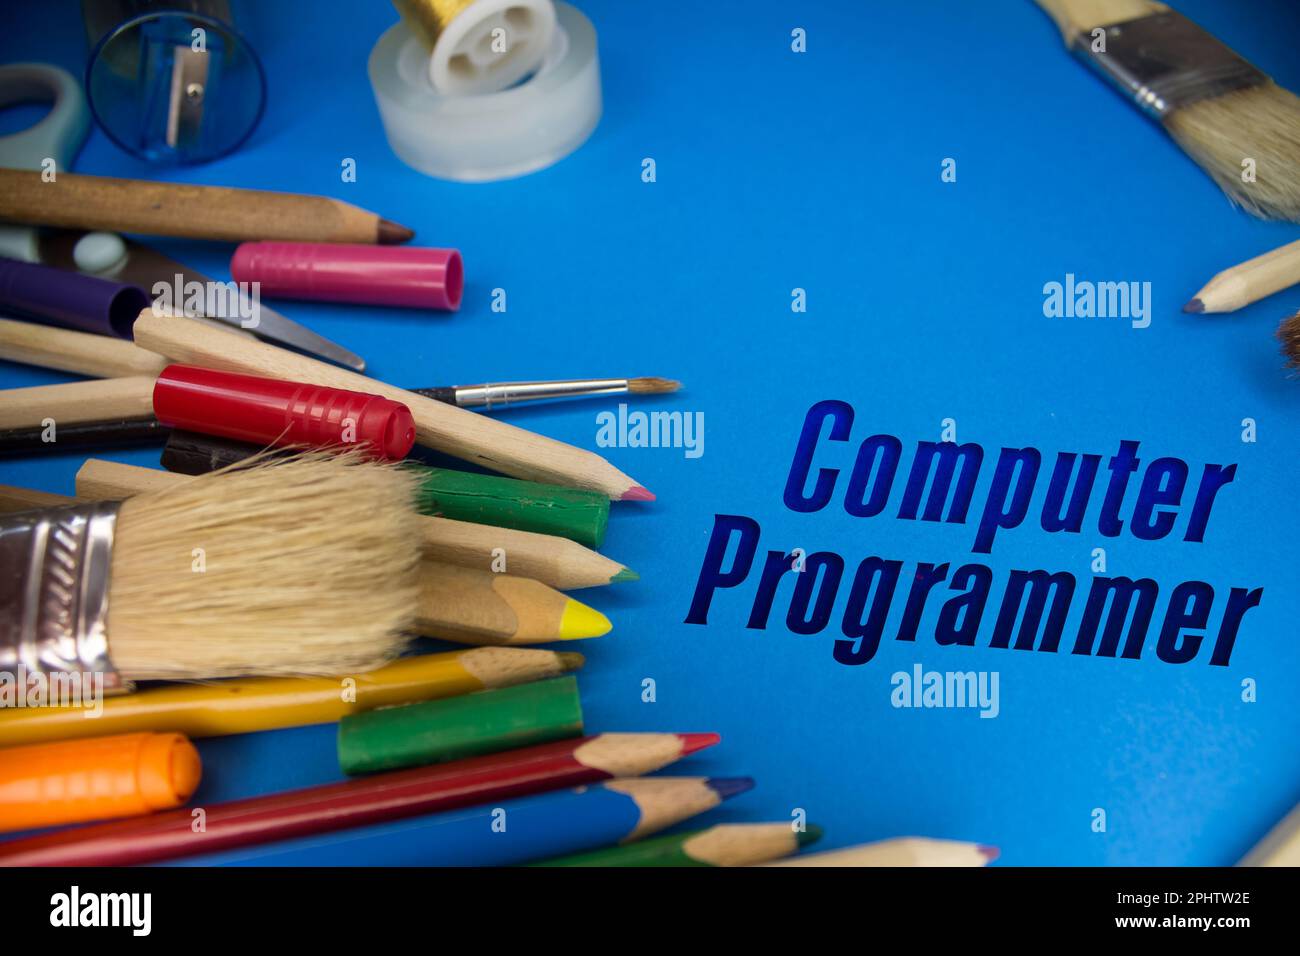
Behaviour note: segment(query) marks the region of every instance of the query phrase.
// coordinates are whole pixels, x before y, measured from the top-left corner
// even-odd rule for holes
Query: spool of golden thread
[[[392,0],[393,4],[406,24],[429,49],[433,48],[439,36],[453,20],[476,1],[474,0]]]

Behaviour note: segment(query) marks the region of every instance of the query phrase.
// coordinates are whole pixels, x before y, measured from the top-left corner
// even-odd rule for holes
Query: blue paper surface
[[[653,504],[615,504],[604,552],[640,571],[641,581],[580,594],[616,622],[613,634],[588,644],[580,681],[589,731],[720,731],[724,744],[679,764],[672,773],[754,775],[759,786],[703,821],[787,820],[800,811],[825,828],[824,848],[909,834],[997,844],[1005,864],[1232,864],[1300,798],[1296,569],[1300,517],[1293,500],[1300,385],[1284,371],[1272,330],[1300,305],[1296,288],[1228,316],[1184,316],[1181,305],[1217,271],[1300,237],[1296,224],[1259,222],[1231,208],[1215,184],[1164,134],[1066,52],[1051,21],[1031,2],[637,4],[583,0],[599,36],[606,113],[589,143],[555,167],[518,180],[477,186],[434,181],[407,168],[388,150],[364,69],[371,45],[397,17],[387,3],[275,2],[236,6],[267,71],[269,99],[262,125],[238,154],[198,168],[155,169],[117,149],[96,129],[75,163],[77,172],[330,194],[416,228],[418,244],[460,248],[469,282],[458,314],[277,301],[284,313],[365,356],[375,377],[410,386],[589,376],[666,375],[684,381],[682,393],[630,402],[631,409],[703,413],[704,454],[690,459],[683,448],[596,449],[659,496]],[[1035,507],[1058,451],[1114,455],[1122,439],[1140,442],[1139,458],[1182,458],[1195,478],[1207,462],[1239,467],[1216,501],[1203,543],[1183,541],[1182,528],[1158,542],[1097,533],[1100,481],[1080,534],[1045,533],[1031,516],[981,556],[970,549],[999,449],[1034,447],[1044,454]],[[1070,570],[1086,591],[1096,548],[1105,548],[1108,574],[1155,578],[1163,598],[1140,661],[1068,654],[1083,599],[1077,594],[1059,654],[989,647],[995,605],[1010,569]],[[878,654],[860,667],[831,658],[852,570],[867,555],[902,560],[905,584],[919,561],[989,564],[994,591],[975,647],[939,647],[933,637],[939,602],[933,598],[914,644],[893,640],[905,593],[896,596]],[[196,805],[339,779],[330,726],[199,741],[206,769]],[[1214,585],[1216,619],[1230,587],[1264,588],[1261,604],[1246,614],[1228,667],[1159,661],[1153,650],[1167,592],[1192,579]],[[782,583],[766,631],[744,627],[766,549],[838,552],[849,567],[828,627],[817,635],[792,635],[784,624],[792,584]],[[917,441],[938,441],[948,418],[959,442],[979,442],[986,458],[967,524],[894,518]],[[1294,5],[1186,0],[1181,9],[1293,90],[1300,89]],[[849,444],[823,447],[815,463],[845,469],[831,505],[813,515],[792,513],[781,500],[804,413],[821,399],[844,400],[857,412]],[[79,74],[87,51],[75,2],[9,4],[0,33],[0,62],[51,61]],[[706,627],[684,624],[716,513],[750,516],[762,526],[759,559],[745,584],[716,594]],[[998,672],[999,714],[892,706],[892,674],[923,670]],[[1044,284],[1076,280],[1150,283],[1151,320],[1045,317]],[[875,518],[851,517],[840,504],[857,443],[874,433],[897,436],[904,454],[889,506]],[[502,419],[590,449],[613,399],[506,411]],[[71,494],[81,454],[0,460],[0,482]],[[151,244],[215,278],[227,279],[230,245],[158,239]],[[72,380],[74,376],[0,363],[4,388]],[[98,455],[156,467],[156,449]],[[791,51],[792,29],[806,30],[807,52]],[[791,311],[793,289],[806,290],[806,312]],[[341,182],[344,160],[356,160],[356,182]],[[944,159],[956,160],[956,182],[942,181]],[[491,310],[496,288],[506,290],[507,311]],[[1243,442],[1243,419],[1254,420],[1257,441]],[[22,123],[0,111],[0,135]],[[1121,512],[1130,515],[1140,471]]]

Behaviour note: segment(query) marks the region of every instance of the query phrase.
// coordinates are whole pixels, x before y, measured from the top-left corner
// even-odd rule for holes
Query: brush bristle
[[[1300,311],[1282,321],[1277,331],[1277,336],[1281,344],[1283,354],[1287,360],[1287,365],[1292,368],[1300,370]]]
[[[1251,214],[1261,218],[1300,221],[1300,97],[1270,81],[1263,84],[1195,103],[1172,112],[1164,125],[1181,147],[1213,177],[1233,202]],[[1256,182],[1243,182],[1244,160],[1253,160]]]
[[[643,377],[628,380],[629,392],[637,394],[645,394],[675,392],[680,389],[681,385],[679,381],[658,377]]]
[[[111,659],[121,673],[131,679],[190,679],[246,675],[349,674],[371,669],[396,656],[404,645],[417,600],[416,571],[420,545],[414,514],[418,476],[399,467],[365,462],[356,453],[342,456],[316,453],[269,461],[258,459],[125,500],[119,514],[112,557],[107,627]]]

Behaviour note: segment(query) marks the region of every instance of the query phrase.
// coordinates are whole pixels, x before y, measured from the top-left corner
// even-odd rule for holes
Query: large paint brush
[[[1162,124],[1179,145],[1215,180],[1234,203],[1258,217],[1300,221],[1300,100],[1208,32],[1164,4],[1142,0],[1035,0],[1055,20],[1067,45],[1118,87],[1142,110]]]

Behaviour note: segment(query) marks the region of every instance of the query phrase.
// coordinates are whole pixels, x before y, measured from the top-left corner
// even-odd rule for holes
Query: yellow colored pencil
[[[373,671],[349,677],[257,678],[226,680],[202,684],[179,684],[103,699],[98,712],[93,707],[15,706],[16,700],[0,708],[0,747],[75,738],[153,731],[182,733],[190,737],[210,737],[338,721],[343,717],[376,708],[439,699],[554,677],[583,666],[583,655],[532,649],[485,647],[403,658]],[[26,692],[27,688],[12,687],[10,693]],[[0,685],[0,701],[6,689]]]

